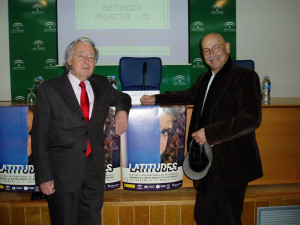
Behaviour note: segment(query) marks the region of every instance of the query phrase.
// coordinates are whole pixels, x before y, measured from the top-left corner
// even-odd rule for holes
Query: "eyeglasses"
[[[216,44],[211,47],[213,48],[206,48],[202,49],[202,54],[205,55],[209,55],[211,51],[215,53],[218,53],[220,50],[220,46],[224,45],[225,43],[221,44],[222,45]]]

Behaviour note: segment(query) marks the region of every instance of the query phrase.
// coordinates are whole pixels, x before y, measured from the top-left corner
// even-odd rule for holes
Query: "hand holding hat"
[[[208,171],[211,166],[212,160],[212,150],[210,145],[206,142],[205,144],[201,145],[200,145],[193,139],[190,144],[189,147],[188,152],[185,157],[184,159],[183,166],[183,171],[187,177],[193,180],[197,180],[201,179],[206,175]]]

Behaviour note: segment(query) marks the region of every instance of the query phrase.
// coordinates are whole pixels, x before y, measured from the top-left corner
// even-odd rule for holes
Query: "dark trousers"
[[[212,165],[211,170],[204,179],[199,182],[198,187],[195,206],[194,213],[195,220],[197,225],[241,225],[241,217],[243,210],[244,197],[248,183],[243,183],[235,185],[229,185],[221,184],[218,175]]]
[[[104,182],[103,183],[104,178],[100,179],[96,171],[96,169],[92,155],[86,158],[86,162],[85,169],[81,189],[75,192],[61,193],[55,193],[48,196],[48,204],[50,213],[51,223],[53,225],[101,225],[101,209],[103,204]]]

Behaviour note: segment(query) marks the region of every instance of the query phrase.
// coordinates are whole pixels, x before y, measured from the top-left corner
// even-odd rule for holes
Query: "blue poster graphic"
[[[152,106],[134,106],[134,109],[130,111],[129,121],[128,127],[127,134],[127,152],[128,164],[132,165],[134,168],[136,164],[144,163],[149,164],[153,163],[160,164],[160,156],[159,152],[160,138],[159,121],[158,112],[159,106],[150,107]]]
[[[17,192],[39,192],[39,187],[35,183],[34,165],[32,165],[31,148],[31,137],[30,133],[32,125],[33,109],[26,106],[10,106],[6,107],[0,107],[0,191]]]
[[[28,165],[28,152],[27,148],[28,144],[28,135],[27,120],[27,116],[28,106],[16,106],[14,107],[0,107],[0,164],[0,168],[2,168],[4,164],[9,165]]]

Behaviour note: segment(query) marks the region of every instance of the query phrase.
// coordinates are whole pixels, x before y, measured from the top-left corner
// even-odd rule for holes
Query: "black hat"
[[[206,142],[205,144],[201,145],[197,144],[193,139],[190,144],[190,146],[189,150],[184,159],[183,166],[183,170],[186,176],[191,179],[193,180],[197,180],[201,179],[206,175],[208,171],[211,166],[212,160],[212,150],[210,145]]]

